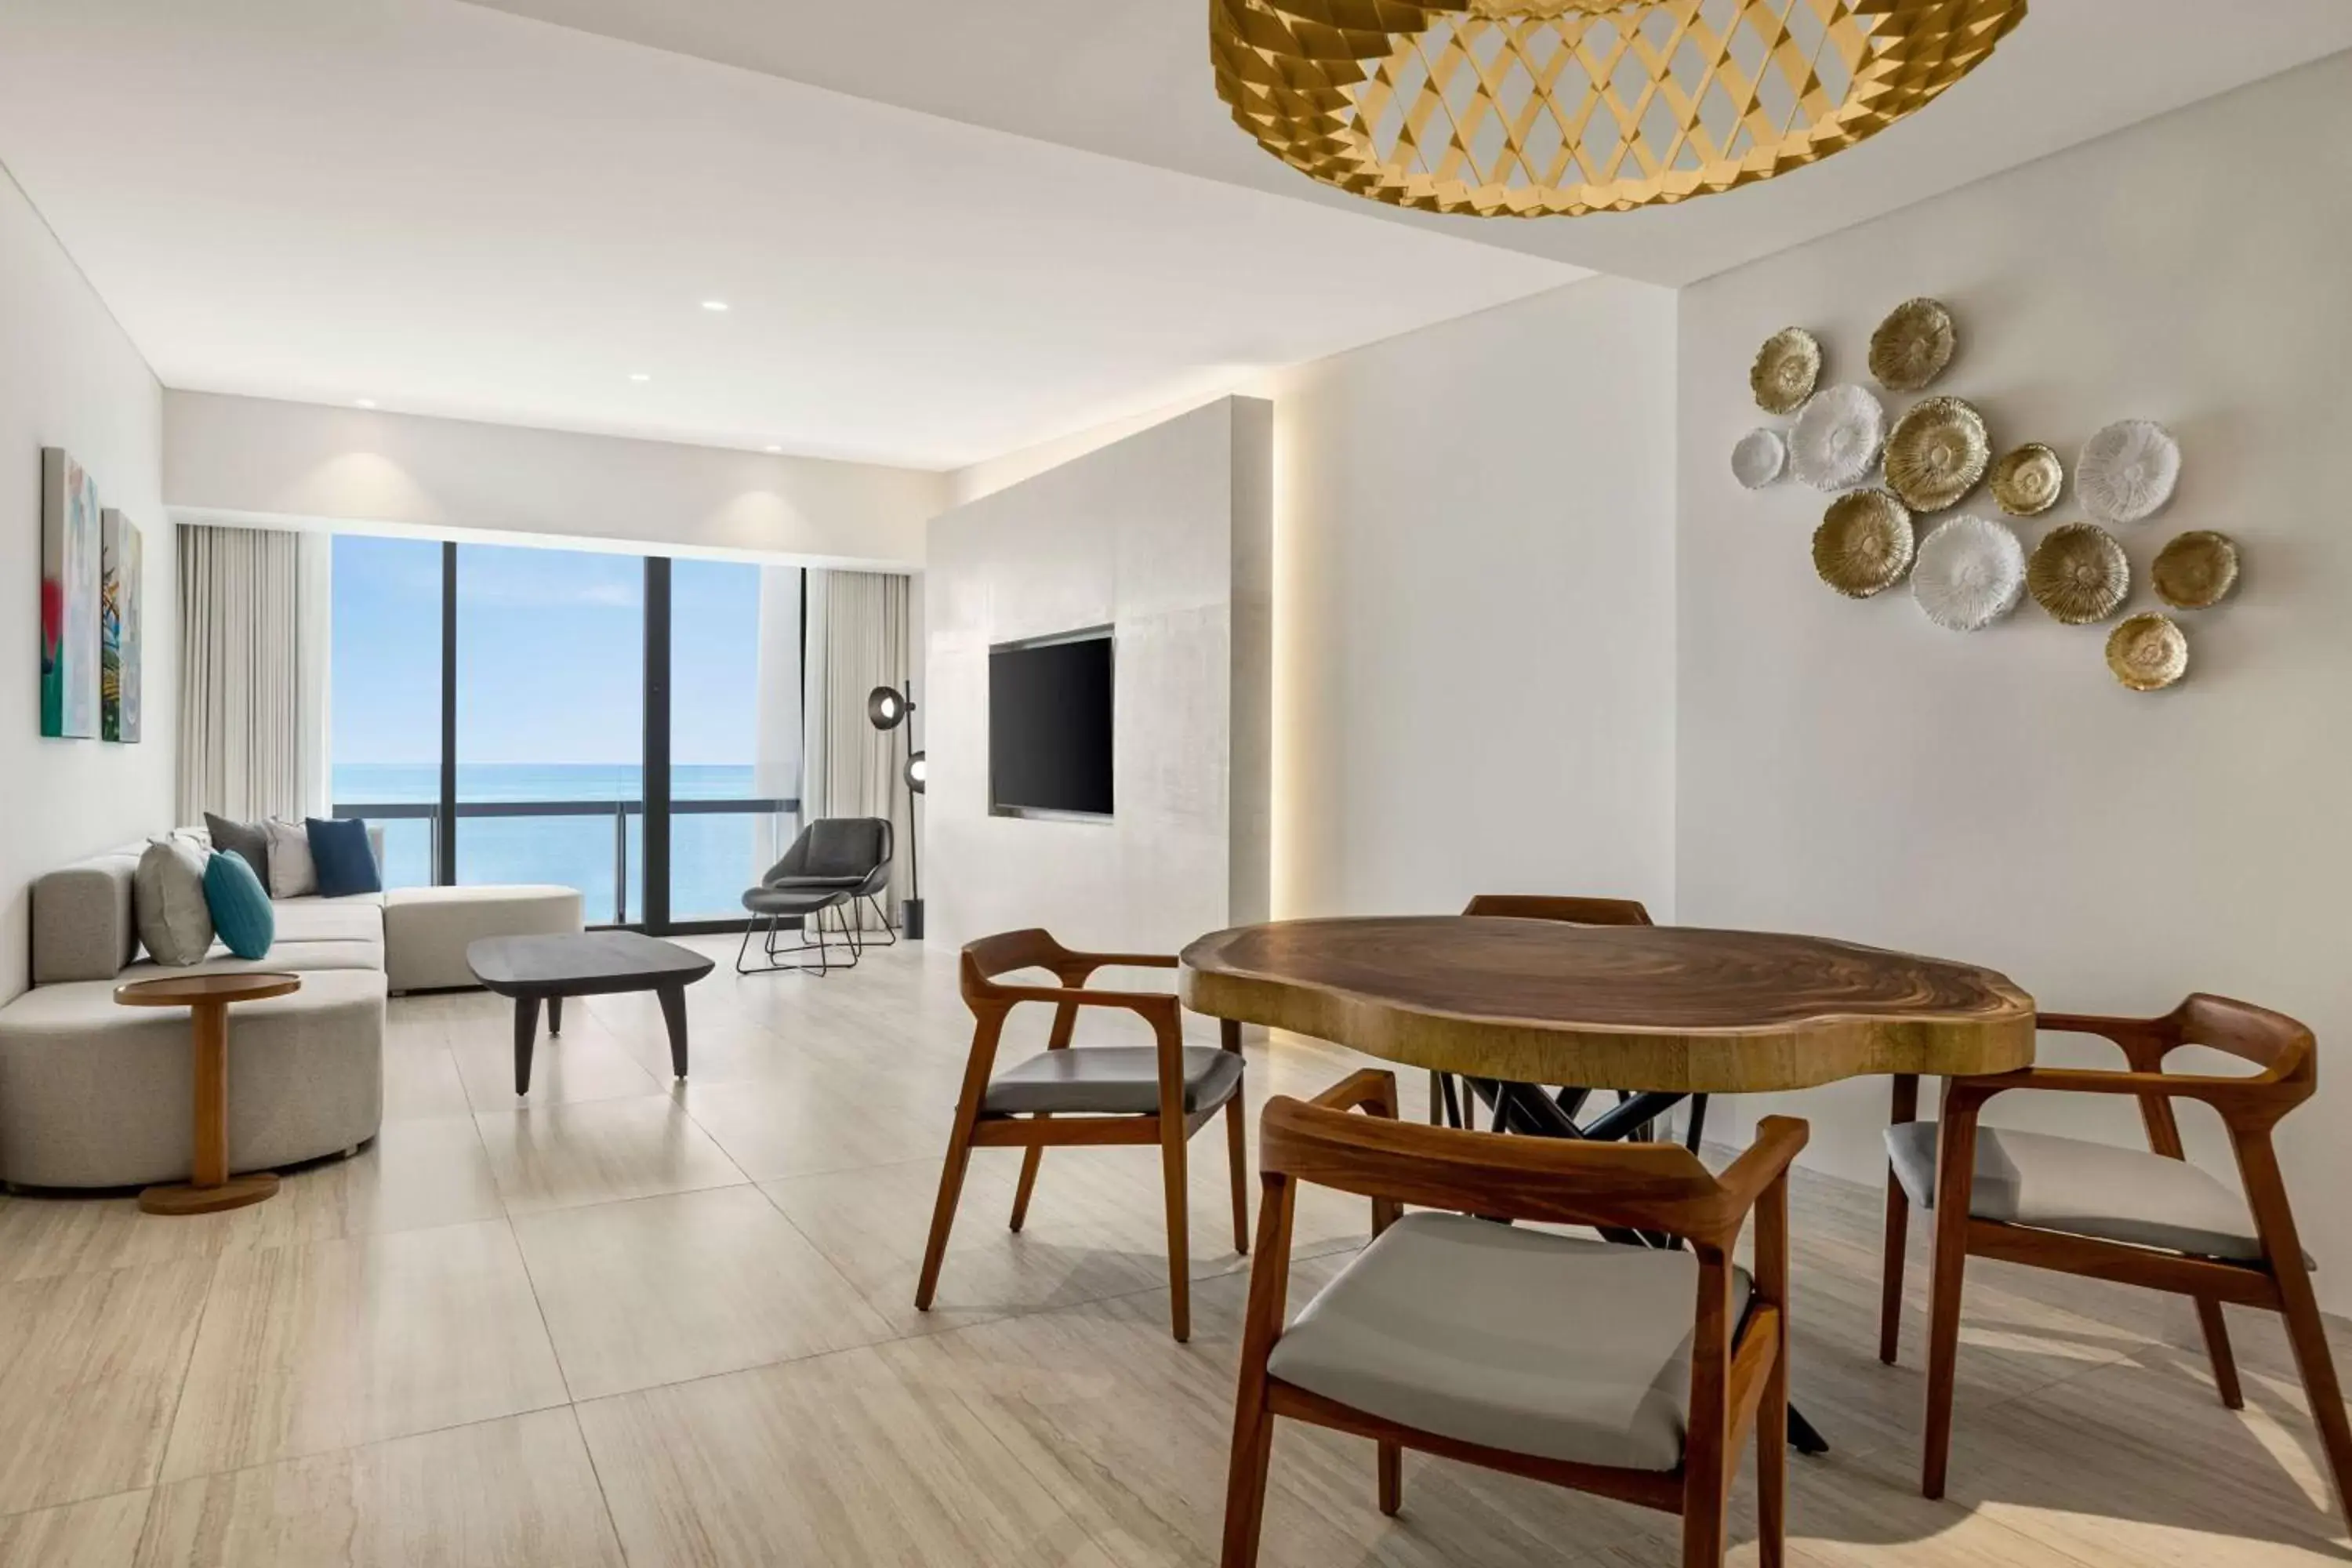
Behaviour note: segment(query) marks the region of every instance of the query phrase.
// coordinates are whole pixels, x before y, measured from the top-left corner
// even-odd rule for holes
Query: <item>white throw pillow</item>
[[[203,961],[212,945],[215,932],[203,886],[204,868],[208,851],[177,835],[151,840],[134,872],[134,913],[141,939],[153,961],[162,965],[184,966]]]
[[[271,818],[262,825],[268,837],[269,894],[275,900],[317,894],[318,881],[306,825]]]

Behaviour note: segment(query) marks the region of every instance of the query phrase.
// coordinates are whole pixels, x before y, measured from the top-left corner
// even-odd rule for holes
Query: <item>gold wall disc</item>
[[[1812,540],[1812,558],[1820,578],[1842,595],[1854,598],[1872,597],[1900,582],[1912,566],[1915,541],[1910,512],[1895,496],[1883,489],[1864,489],[1843,494],[1831,503]]]
[[[2040,515],[2055,504],[2063,489],[2063,466],[2055,450],[2045,445],[2034,443],[2016,447],[1996,462],[1990,471],[1990,489],[2003,513],[2018,518]]]
[[[2195,610],[2210,607],[2229,595],[2237,582],[2240,566],[2238,550],[2233,541],[2224,534],[2206,530],[2182,533],[2168,543],[2154,561],[2150,574],[2158,596],[2171,608]]]
[[[1783,416],[1796,413],[1814,393],[1822,364],[1822,352],[1817,337],[1803,329],[1790,327],[1775,333],[1761,345],[1750,370],[1750,385],[1758,405],[1767,412]]]
[[[1957,503],[1971,490],[1986,472],[1990,456],[1990,439],[1982,416],[1970,405],[1956,397],[1937,396],[1916,403],[1899,418],[1885,441],[1885,469],[1890,488],[1915,511],[1940,511]]]
[[[1956,346],[1956,330],[1949,310],[1937,300],[1917,297],[1896,307],[1881,323],[1871,338],[1867,361],[1874,377],[1889,391],[1916,392],[1931,384],[1948,364]]]
[[[2188,641],[2180,628],[2168,617],[2156,613],[2142,613],[2129,617],[2116,627],[2106,643],[2106,660],[2116,679],[2130,689],[2142,692],[2158,690],[2179,682],[2186,674],[2189,659]]]
[[[2130,564],[2121,543],[2095,523],[2076,522],[2053,529],[2034,550],[2028,563],[2027,586],[2034,600],[2063,625],[2086,625],[2105,620],[2123,605],[2130,588]]]
[[[1679,202],[1769,178],[1838,153],[1920,110],[1978,66],[2026,16],[2024,0],[1210,0],[1210,54],[1217,90],[1237,124],[1270,153],[1317,180],[1388,205],[1482,216],[1570,216]]]

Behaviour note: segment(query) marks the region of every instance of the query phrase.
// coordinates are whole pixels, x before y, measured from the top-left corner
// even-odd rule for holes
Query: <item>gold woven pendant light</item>
[[[1270,152],[1318,180],[1395,205],[1486,216],[1568,216],[1672,203],[1768,178],[1836,153],[1923,107],[1985,58],[2026,12],[2026,0],[1211,0],[1211,47],[1218,89],[1237,122]]]

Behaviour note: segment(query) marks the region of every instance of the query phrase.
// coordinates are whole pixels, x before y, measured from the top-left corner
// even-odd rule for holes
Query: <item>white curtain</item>
[[[808,573],[802,795],[803,822],[829,816],[881,816],[892,822],[896,847],[887,906],[892,910],[910,890],[908,877],[911,826],[902,769],[910,738],[906,725],[888,732],[873,728],[866,710],[871,689],[886,685],[905,692],[911,668],[910,581],[904,575],[814,570]]]
[[[182,644],[178,774],[179,821],[195,824],[207,810],[242,820],[322,814],[326,807],[325,735],[328,587],[325,538],[277,531],[184,526],[178,529]]]

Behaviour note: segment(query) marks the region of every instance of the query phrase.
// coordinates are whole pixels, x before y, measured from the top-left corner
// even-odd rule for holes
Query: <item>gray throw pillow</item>
[[[264,824],[237,823],[206,811],[205,817],[213,849],[217,852],[234,852],[245,858],[266,890],[270,885],[269,837]]]
[[[184,966],[203,961],[214,942],[215,931],[204,889],[205,853],[187,839],[175,837],[152,839],[142,853],[134,875],[134,911],[141,940],[154,961],[163,965]]]

